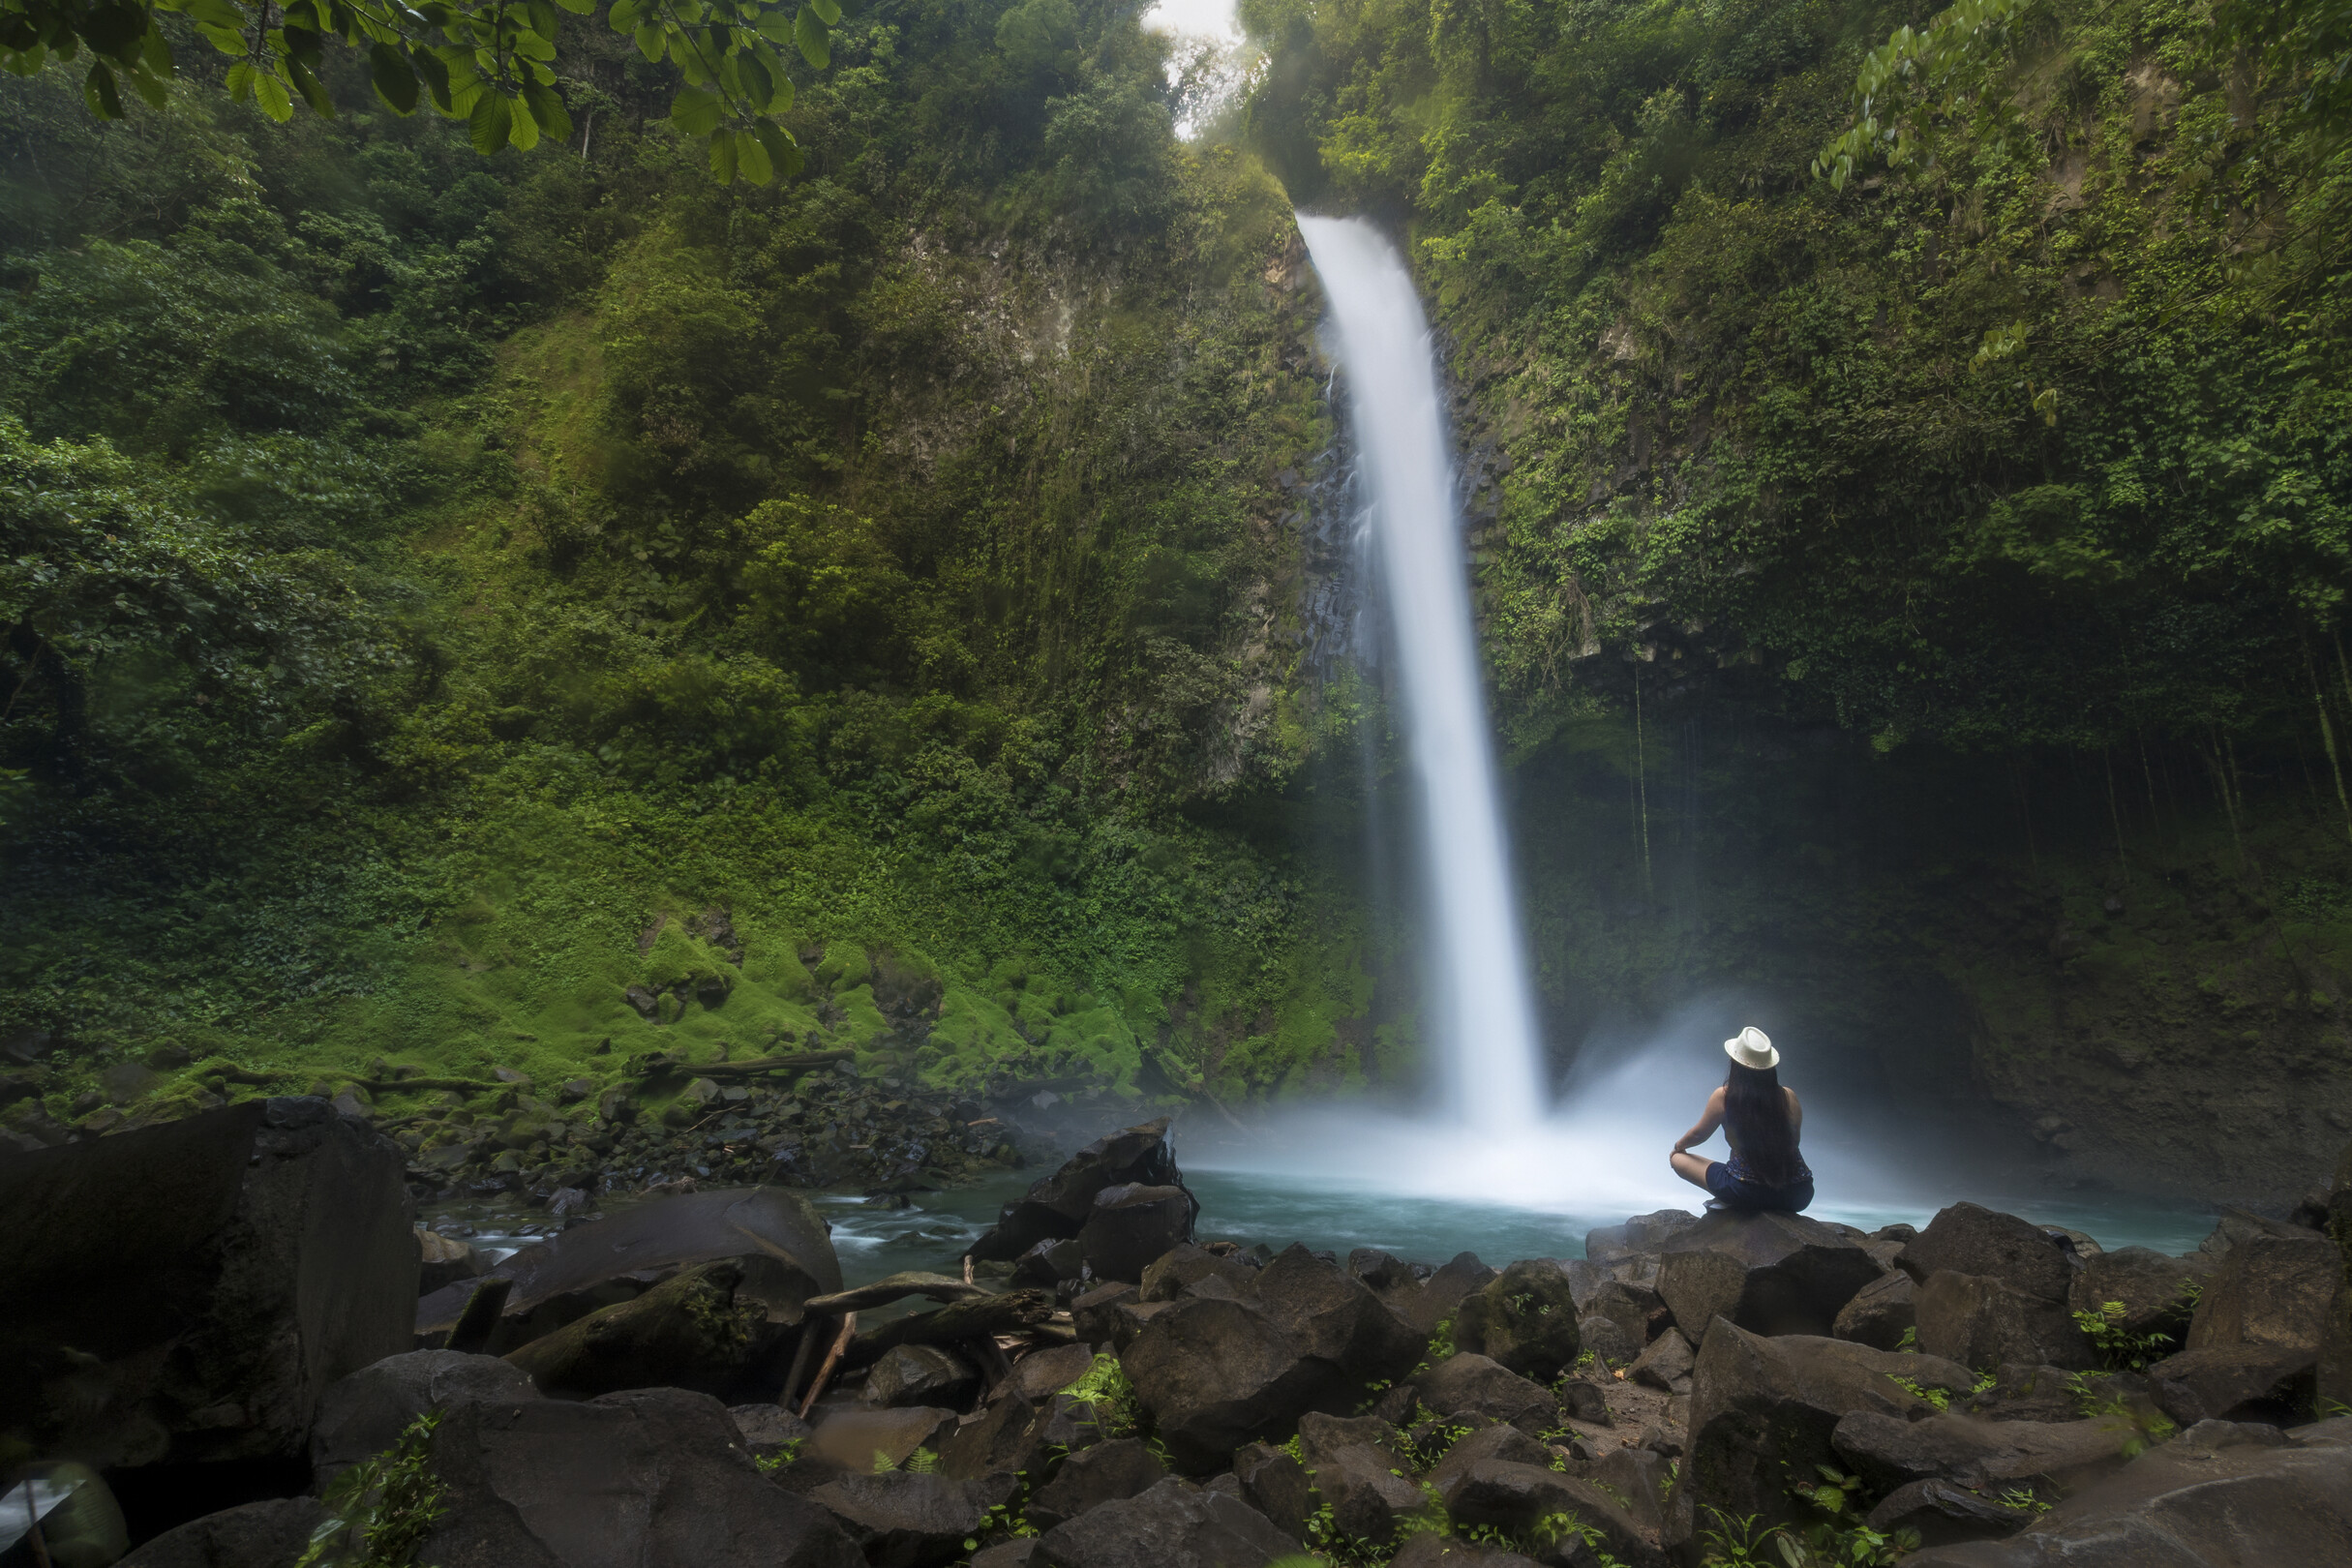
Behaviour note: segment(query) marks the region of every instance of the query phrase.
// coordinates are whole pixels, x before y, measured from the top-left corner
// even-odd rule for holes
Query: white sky
[[[1160,0],[1144,15],[1143,24],[1147,29],[1177,35],[1206,36],[1239,43],[1240,30],[1235,19],[1233,0]]]

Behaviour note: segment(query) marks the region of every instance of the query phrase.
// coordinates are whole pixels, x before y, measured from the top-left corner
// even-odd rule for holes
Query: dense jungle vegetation
[[[593,16],[560,21],[568,143],[478,156],[462,123],[384,112],[357,56],[319,66],[339,115],[273,124],[188,50],[162,107],[98,122],[62,67],[0,86],[0,427],[8,1033],[48,1059],[53,1113],[108,1060],[199,1061],[276,1084],[364,1075],[371,1059],[577,1070],[604,1051],[837,1042],[939,1081],[1098,1075],[1144,1092],[1251,1096],[1410,1078],[1413,937],[1362,848],[1393,765],[1377,678],[1323,656],[1342,450],[1289,207],[1375,213],[1408,244],[1456,373],[1482,602],[1553,1045],[1725,988],[1789,1008],[1848,1061],[1929,1091],[1986,1088],[2057,1147],[2097,1153],[2115,1112],[2274,1142],[2352,1108],[2346,731],[2348,10],[2234,0],[1455,3],[1250,0],[1242,15],[1266,53],[1245,95],[1189,143],[1173,136],[1166,45],[1103,3],[885,0],[845,20],[785,116],[808,167],[765,189],[717,181],[705,144],[665,118],[677,83]],[[1887,1070],[1885,1037],[1907,1030],[1959,1069]]]

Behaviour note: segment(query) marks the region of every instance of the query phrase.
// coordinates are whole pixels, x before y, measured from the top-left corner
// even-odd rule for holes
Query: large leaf
[[[103,119],[121,119],[124,112],[112,72],[104,61],[94,61],[85,78],[84,87],[85,102],[91,111]]]
[[[794,28],[794,41],[802,55],[812,67],[822,70],[829,66],[829,50],[827,30],[812,10],[804,5],[796,17]]]
[[[286,85],[275,74],[256,70],[253,79],[253,88],[256,101],[263,112],[275,121],[283,123],[290,119],[292,112],[292,100]]]
[[[837,26],[842,18],[842,9],[834,0],[808,0],[808,5],[828,26]]]
[[[723,117],[723,107],[716,96],[701,88],[687,87],[680,90],[674,99],[670,113],[673,123],[689,136],[709,136],[717,129]]]
[[[529,151],[537,145],[540,139],[540,128],[526,103],[501,98],[508,107],[509,136],[513,145],[520,151]]]
[[[755,134],[738,134],[735,137],[735,153],[738,172],[742,179],[754,185],[766,185],[771,180],[773,171],[769,156],[765,146]]]
[[[566,109],[558,94],[549,86],[534,81],[524,83],[522,96],[533,119],[544,134],[560,143],[568,143],[573,132],[573,126]]]
[[[379,98],[398,114],[406,116],[413,113],[418,104],[420,83],[415,69],[401,51],[383,43],[371,44],[369,54],[372,82]]]
[[[737,170],[736,135],[731,131],[722,128],[711,135],[709,152],[710,165],[713,174],[721,184],[733,184]]]
[[[771,166],[785,177],[797,176],[804,166],[802,151],[789,132],[769,120],[762,119],[754,122],[752,132],[768,153]]]
[[[469,117],[469,136],[475,150],[484,155],[495,153],[507,144],[512,131],[512,113],[508,99],[494,91],[482,91],[474,103]]]

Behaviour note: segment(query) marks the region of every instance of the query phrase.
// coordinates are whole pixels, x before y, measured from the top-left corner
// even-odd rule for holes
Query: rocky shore
[[[556,1233],[487,1272],[411,1222],[420,1154],[317,1098],[253,1102],[87,1143],[0,1155],[0,1206],[29,1222],[0,1293],[9,1478],[66,1494],[43,1523],[58,1563],[291,1568],[316,1537],[329,1561],[561,1568],[779,1564],[884,1568],[1249,1568],[1305,1554],[1354,1568],[1489,1558],[1496,1568],[1914,1562],[1923,1568],[2337,1561],[2352,1555],[2351,1155],[2305,1223],[2234,1213],[2190,1255],[2118,1249],[1968,1204],[1869,1234],[1798,1217],[1662,1211],[1591,1232],[1579,1259],[1336,1257],[1272,1239],[1206,1238],[1161,1122],[1105,1134],[1033,1186],[960,1260],[845,1290],[825,1222],[793,1186],[717,1187],[791,1146],[812,1102],[904,1116],[918,1097],[809,1073],[792,1092],[715,1100],[711,1131],[754,1130],[718,1144],[612,1142],[613,1167],[677,1180],[655,1150],[725,1150],[678,1172],[713,1185]],[[995,1159],[955,1105],[920,1108],[951,1129],[869,1168],[924,1177],[938,1149]]]

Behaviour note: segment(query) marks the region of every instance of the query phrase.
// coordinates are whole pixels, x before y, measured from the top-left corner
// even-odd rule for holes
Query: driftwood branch
[[[973,1282],[923,1272],[903,1272],[871,1283],[834,1294],[807,1299],[802,1305],[807,1312],[828,1313],[869,1310],[912,1296],[922,1296],[934,1301],[950,1303],[990,1294],[986,1289]]]
[[[834,1370],[841,1362],[855,1336],[857,1313],[851,1312],[844,1315],[839,1332],[802,1400],[798,1412],[802,1420],[806,1419]]]
[[[1041,1290],[1020,1289],[1001,1295],[981,1296],[950,1305],[938,1311],[894,1320],[857,1342],[847,1358],[851,1365],[865,1366],[890,1349],[900,1344],[952,1344],[957,1342],[1006,1333],[1032,1334],[1048,1323],[1053,1314],[1053,1299]]]

